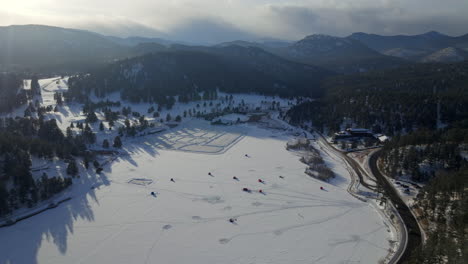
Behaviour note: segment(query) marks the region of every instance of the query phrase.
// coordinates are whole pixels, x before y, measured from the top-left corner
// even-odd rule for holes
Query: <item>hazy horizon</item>
[[[468,1],[450,0],[445,1],[427,0],[417,0],[409,2],[401,0],[392,1],[386,0],[343,0],[339,1],[309,0],[280,0],[276,1],[256,0],[252,1],[242,0],[200,0],[195,2],[184,0],[168,1],[133,0],[115,5],[114,1],[104,0],[97,2],[89,0],[78,1],[38,0],[27,0],[29,1],[3,3],[0,13],[0,26],[31,24],[37,24],[88,30],[102,34],[121,37],[135,36],[156,37],[195,43],[213,43],[237,40],[253,40],[266,37],[287,40],[296,40],[308,35],[317,33],[338,36],[345,36],[355,32],[362,32],[386,35],[404,34],[408,35],[419,34],[434,30],[448,35],[455,36],[466,34],[466,26],[468,22]]]

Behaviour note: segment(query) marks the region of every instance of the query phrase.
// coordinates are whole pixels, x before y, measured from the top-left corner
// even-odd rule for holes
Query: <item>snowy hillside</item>
[[[383,54],[390,56],[393,56],[403,58],[407,58],[414,57],[425,53],[422,51],[408,49],[400,48],[393,48],[395,49],[391,49],[383,51]]]
[[[468,58],[467,53],[459,49],[451,47],[449,47],[437,51],[428,55],[421,59],[422,62],[459,62],[464,60]]]

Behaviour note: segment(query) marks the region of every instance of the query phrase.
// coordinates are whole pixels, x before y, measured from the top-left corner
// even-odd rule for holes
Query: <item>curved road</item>
[[[377,186],[375,185],[370,184],[364,180],[363,174],[367,174],[366,173],[362,168],[355,160],[348,156],[343,152],[337,149],[331,144],[329,143],[323,135],[319,134],[320,136],[320,141],[324,144],[332,151],[337,155],[338,155],[346,161],[352,168],[359,179],[359,184],[360,184],[369,189],[375,191],[377,191]]]
[[[395,189],[380,172],[377,166],[377,161],[381,154],[381,150],[378,150],[371,155],[369,159],[369,163],[372,174],[374,175],[378,182],[378,184],[382,186],[385,193],[386,197],[390,199],[395,206],[399,213],[405,225],[408,232],[407,243],[406,249],[402,249],[404,251],[399,259],[397,263],[404,263],[409,257],[412,251],[416,248],[421,245],[421,241],[422,237],[417,221],[406,204],[402,200]]]
[[[402,245],[406,244],[406,246],[400,246],[394,257],[389,263],[404,263],[409,257],[412,251],[420,245],[422,240],[421,232],[417,221],[411,211],[398,194],[396,190],[381,173],[377,167],[377,161],[381,153],[381,149],[371,154],[369,161],[369,166],[373,175],[377,180],[376,184],[381,186],[387,198],[391,200],[391,201],[398,211],[403,223],[406,227],[406,231],[401,240],[400,243]],[[366,172],[362,168],[355,160],[338,150],[333,146],[320,134],[320,141],[324,144],[326,144],[329,149],[342,157],[352,168],[358,177],[361,184],[370,190],[377,191],[377,186],[365,182],[363,176]]]

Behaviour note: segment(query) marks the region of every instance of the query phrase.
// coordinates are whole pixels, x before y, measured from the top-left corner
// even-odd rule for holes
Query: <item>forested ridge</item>
[[[466,161],[463,166],[457,169],[449,171],[442,171],[425,186],[418,195],[414,208],[419,209],[422,214],[420,220],[428,220],[430,228],[428,234],[428,238],[424,246],[414,251],[408,263],[453,263],[460,264],[465,263],[468,256],[468,235],[467,231],[468,215],[468,169]]]
[[[322,98],[293,107],[286,115],[292,123],[299,124],[310,121],[318,130],[333,132],[339,131],[345,118],[353,121],[355,126],[369,128],[378,133],[384,133],[391,136],[391,140],[384,145],[382,156],[383,171],[391,177],[405,177],[416,182],[427,183],[420,191],[416,199],[414,209],[419,211],[419,221],[426,223],[428,238],[426,244],[414,251],[407,262],[412,263],[465,263],[468,256],[468,198],[468,164],[467,160],[468,140],[468,62],[454,64],[421,64],[389,70],[356,75],[335,77],[327,80],[324,84],[326,95]]]
[[[320,87],[320,81],[334,73],[313,66],[291,62],[268,53],[258,48],[248,47],[228,47],[224,48],[214,48],[199,50],[176,50],[151,54],[127,60],[123,60],[88,74],[72,77],[69,81],[70,90],[67,96],[71,99],[84,101],[90,93],[94,93],[100,98],[110,93],[120,91],[122,99],[126,99],[134,102],[154,102],[164,104],[168,96],[183,96],[184,101],[198,100],[199,95],[205,92],[212,93],[219,90],[230,93],[251,93],[287,96],[319,96],[323,93]]]
[[[355,75],[333,77],[325,81],[323,85],[326,95],[319,100],[305,103],[291,109],[287,115],[293,123],[299,123],[303,121],[312,121],[313,125],[320,129],[327,128],[335,132],[339,130],[344,118],[351,118],[357,126],[371,128],[376,132],[392,135],[402,132],[407,133],[419,128],[435,129],[438,125],[443,125],[468,118],[468,62],[453,64],[417,64],[401,68]]]
[[[423,222],[428,235],[428,239],[423,247],[412,253],[409,263],[465,263],[468,253],[468,236],[467,231],[468,225],[468,163],[466,159],[468,148],[468,119],[461,122],[456,122],[443,130],[418,130],[406,135],[396,136],[384,146],[382,155],[383,169],[387,175],[394,177],[405,176],[414,181],[427,183],[416,196],[414,208],[420,215],[418,220]]]
[[[385,162],[384,170],[388,176],[395,177],[405,175],[409,175],[414,181],[424,181],[432,178],[437,171],[444,170],[448,171],[459,169],[466,162],[463,155],[468,151],[468,124],[466,121],[442,130],[435,130],[421,129],[405,135],[398,135],[393,137],[391,141],[384,145],[382,158]]]

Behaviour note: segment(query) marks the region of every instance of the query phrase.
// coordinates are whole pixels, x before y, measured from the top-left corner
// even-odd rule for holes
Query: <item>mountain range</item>
[[[359,72],[380,69],[399,66],[407,62],[399,58],[384,55],[368,47],[357,40],[317,34],[308,36],[303,39],[293,43],[289,46],[277,49],[275,53],[288,59],[308,64],[320,66],[338,72],[346,73]]]
[[[256,42],[252,42],[240,40],[222,43],[212,46],[196,46],[185,43],[158,38],[135,37],[123,38],[102,35],[92,32],[81,30],[39,25],[14,26],[0,27],[0,71],[27,70],[36,72],[59,71],[86,71],[119,60],[156,52],[188,50],[214,53],[218,54],[231,46],[245,47],[261,49],[273,56],[298,63],[316,66],[339,73],[349,73],[397,67],[405,64],[417,62],[454,62],[468,59],[468,35],[453,37],[434,32],[410,36],[401,35],[395,36],[385,36],[362,33],[354,33],[347,37],[337,37],[317,34],[308,36],[298,41],[291,42],[273,39],[262,39]]]

